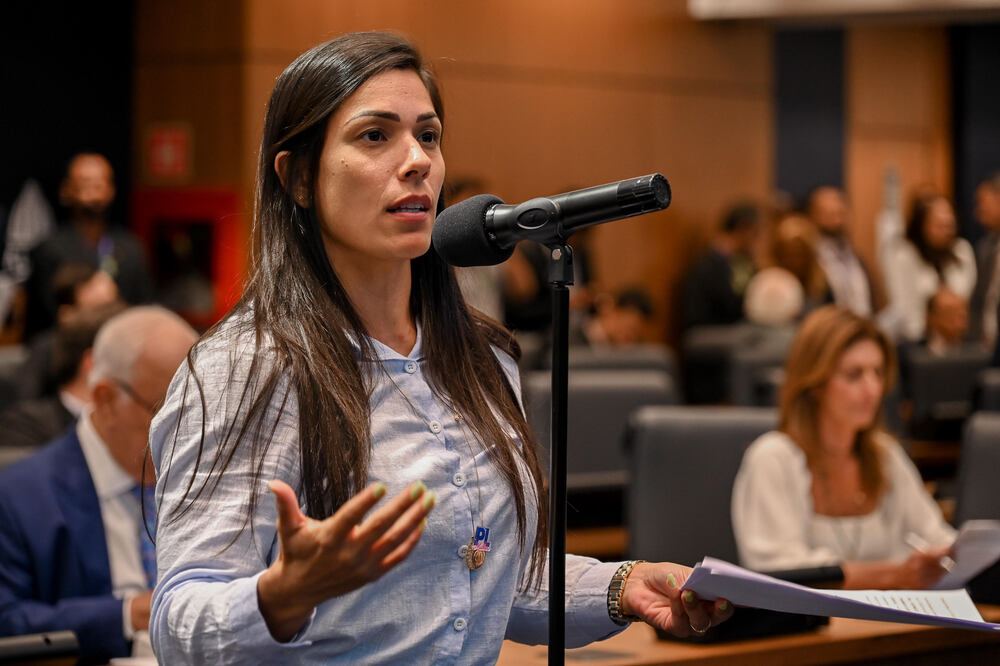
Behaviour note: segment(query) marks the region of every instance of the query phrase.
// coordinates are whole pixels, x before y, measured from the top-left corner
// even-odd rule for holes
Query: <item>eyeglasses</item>
[[[134,402],[151,414],[155,414],[159,405],[150,403],[139,396],[135,390],[131,385],[124,381],[116,378],[112,378],[113,380],[130,398]]]

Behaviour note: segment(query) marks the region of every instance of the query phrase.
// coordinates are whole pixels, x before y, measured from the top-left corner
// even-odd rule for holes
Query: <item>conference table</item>
[[[654,630],[643,623],[633,624],[621,633],[605,641],[582,648],[566,650],[566,663],[605,666],[734,666],[766,665],[797,666],[843,664],[933,666],[959,664],[963,666],[995,666],[1000,664],[1000,632],[986,632],[837,618],[831,618],[829,624],[808,632],[771,637],[712,644],[696,644],[658,639]],[[547,664],[547,652],[545,646],[527,646],[505,641],[498,662],[499,666],[530,666]],[[978,608],[984,620],[1000,623],[1000,606],[980,604]],[[34,666],[71,666],[77,662],[71,658],[55,658],[29,662]],[[139,663],[123,659],[121,663]]]
[[[831,618],[829,625],[804,633],[712,644],[699,644],[659,640],[651,627],[642,623],[633,624],[623,632],[605,641],[582,648],[567,650],[565,663],[604,666],[698,666],[779,664],[783,666],[833,664],[887,665],[891,664],[924,665],[959,664],[963,666],[1000,665],[1000,632],[984,632],[838,618]],[[530,666],[548,663],[545,646],[525,646],[506,641],[497,664],[504,666]],[[985,621],[1000,622],[1000,606],[978,605]]]

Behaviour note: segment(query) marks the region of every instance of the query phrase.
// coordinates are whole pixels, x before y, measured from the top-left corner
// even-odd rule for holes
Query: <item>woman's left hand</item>
[[[702,601],[691,591],[682,591],[682,586],[691,572],[690,568],[670,563],[650,563],[642,562],[635,565],[628,577],[622,596],[622,613],[637,616],[653,626],[666,631],[678,637],[686,637],[700,634],[728,619],[733,613],[732,604],[725,600]]]

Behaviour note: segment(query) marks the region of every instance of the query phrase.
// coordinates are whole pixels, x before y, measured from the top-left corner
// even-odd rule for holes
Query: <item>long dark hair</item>
[[[939,276],[943,278],[943,272],[950,263],[958,263],[959,259],[954,250],[954,244],[946,248],[936,248],[931,246],[927,238],[925,227],[934,205],[940,201],[948,203],[946,198],[937,194],[921,193],[914,197],[912,202],[906,230],[906,237],[914,246],[922,258],[935,269]]]
[[[392,69],[411,69],[420,76],[443,123],[443,104],[434,78],[411,43],[389,32],[351,33],[317,46],[298,57],[277,79],[266,113],[257,176],[251,270],[243,298],[189,353],[188,364],[204,409],[205,395],[194,367],[199,348],[224,326],[245,326],[256,342],[247,381],[230,382],[238,403],[238,423],[228,424],[215,451],[206,450],[203,432],[197,460],[182,501],[170,514],[175,521],[204,496],[211,496],[233,457],[251,455],[255,471],[244,528],[252,524],[264,459],[277,418],[268,416],[269,405],[283,405],[291,390],[297,397],[302,490],[300,499],[314,518],[325,518],[366,485],[371,448],[370,403],[372,378],[361,362],[376,358],[366,330],[326,255],[311,202],[329,116],[370,77]],[[520,350],[508,331],[465,304],[452,269],[431,249],[411,262],[410,314],[420,323],[429,379],[434,392],[450,403],[484,444],[511,489],[522,549],[526,541],[527,492],[533,493],[539,510],[531,562],[532,579],[538,583],[547,540],[547,498],[533,436],[522,414],[515,394],[493,350],[498,348],[517,359]],[[284,186],[275,171],[275,158],[280,151],[290,151]],[[518,470],[522,460],[532,476],[530,488]],[[210,466],[196,485],[197,466]],[[523,447],[508,433],[503,424],[509,424]]]

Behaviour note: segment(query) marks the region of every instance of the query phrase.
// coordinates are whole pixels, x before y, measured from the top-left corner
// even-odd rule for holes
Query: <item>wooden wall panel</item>
[[[138,0],[136,15],[137,52],[145,62],[154,56],[162,58],[171,57],[188,59],[225,54],[233,56],[241,53],[245,34],[243,0],[212,0],[208,3],[201,0]]]
[[[740,196],[766,197],[772,182],[771,60],[770,29],[764,25],[699,24],[688,18],[684,0],[614,0],[484,3],[431,0],[425,3],[304,0],[293,5],[248,0],[244,126],[248,152],[255,154],[264,105],[275,76],[301,51],[320,41],[351,30],[397,29],[412,37],[435,67],[442,82],[447,112],[445,148],[449,176],[479,176],[490,190],[511,202],[659,171],[671,179],[675,202],[667,212],[601,227],[595,235],[595,275],[609,288],[637,282],[647,287],[660,305],[658,327],[664,338],[672,331],[668,318],[675,281],[728,202]],[[243,172],[248,179],[253,171],[251,159]]]
[[[688,18],[685,0],[567,0],[484,3],[437,0],[415,3],[398,0],[298,0],[292,4],[261,0],[226,0],[219,2],[140,0],[137,7],[136,171],[140,179],[143,128],[158,122],[184,122],[193,129],[194,165],[190,186],[234,186],[244,192],[249,212],[265,105],[276,77],[303,49],[350,30],[396,29],[412,37],[439,72],[448,111],[445,152],[450,176],[480,176],[490,190],[511,201],[661,171],[670,179],[675,203],[664,213],[601,227],[596,234],[596,276],[610,288],[639,281],[662,303],[658,325],[664,336],[669,330],[672,287],[726,204],[738,196],[766,197],[772,182],[771,59],[770,27],[760,24],[700,24]]]
[[[242,128],[242,155],[241,172],[247,195],[247,200],[252,202],[252,197],[259,155],[259,150],[267,103],[276,80],[287,64],[298,54],[293,54],[288,61],[281,64],[268,62],[248,62],[243,71]]]
[[[947,38],[943,26],[860,26],[849,29],[846,44],[847,128],[845,184],[851,197],[854,216],[853,239],[871,266],[877,271],[874,222],[883,202],[883,177],[887,168],[895,167],[900,173],[905,206],[915,187],[930,185],[950,196],[952,189],[952,154],[950,116],[950,88]]]
[[[511,0],[507,2],[323,0],[223,0],[217,2],[142,0],[137,5],[136,165],[145,124],[162,121],[185,121],[193,127],[195,152],[192,186],[227,185],[244,191],[249,206],[265,104],[276,76],[297,54],[316,43],[354,29],[397,29],[412,37],[440,73],[448,111],[445,152],[450,176],[478,175],[489,189],[512,201],[662,170],[674,187],[674,204],[666,212],[597,229],[596,275],[610,287],[639,280],[663,303],[658,324],[665,338],[673,331],[669,317],[674,284],[730,201],[742,197],[767,198],[773,183],[772,26],[758,22],[697,23],[688,17],[685,0]],[[947,50],[943,27],[868,25],[849,27],[846,50],[847,133],[845,182],[853,200],[855,221],[852,233],[866,258],[874,264],[874,219],[881,197],[881,174],[888,163],[899,166],[906,189],[926,181],[950,192],[951,158]]]
[[[633,75],[651,78],[673,77],[697,86],[706,81],[724,81],[742,86],[768,85],[771,79],[766,25],[699,24],[687,17],[686,0],[509,0],[505,2],[463,2],[459,0],[426,0],[420,3],[397,0],[366,2],[362,0],[300,0],[292,5],[265,0],[247,0],[247,43],[259,55],[283,53],[293,55],[318,42],[351,30],[396,29],[414,38],[429,58],[447,57],[464,66],[492,65],[514,72],[518,70],[602,73],[618,78]]]
[[[243,110],[241,81],[242,67],[237,63],[204,62],[196,64],[149,64],[141,66],[142,76],[137,77],[135,111],[137,121],[134,154],[136,182],[147,186],[163,184],[149,179],[143,167],[142,160],[146,133],[150,127],[164,123],[181,123],[190,130],[192,141],[192,176],[183,182],[166,183],[172,185],[222,185],[243,186],[240,167],[245,149],[245,139],[241,132]]]
[[[490,190],[509,201],[660,171],[670,179],[674,196],[671,208],[662,213],[604,225],[595,232],[596,275],[607,289],[639,282],[652,292],[662,314],[672,311],[672,286],[691,260],[691,250],[734,198],[767,192],[770,182],[771,145],[769,101],[751,97],[728,98],[706,95],[674,95],[661,91],[630,91],[610,95],[599,89],[548,86],[544,89],[524,85],[452,80],[447,90],[450,105],[446,151],[450,176],[482,176]],[[744,131],[748,125],[760,128],[755,132]]]
[[[216,2],[202,2],[198,0],[140,0],[136,5],[136,46],[133,160],[135,184],[145,186],[165,184],[148,180],[142,160],[145,138],[150,126],[162,123],[178,123],[190,129],[192,140],[192,171],[189,178],[169,185],[196,186],[243,186],[241,166],[245,149],[241,130],[243,119],[242,73],[244,61],[244,29],[242,0],[220,0]]]

